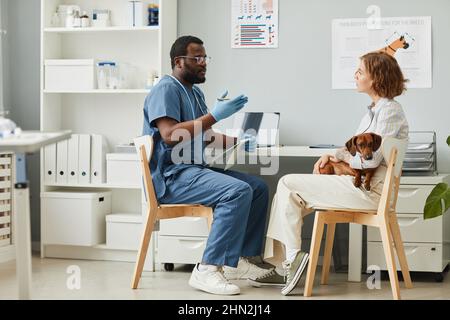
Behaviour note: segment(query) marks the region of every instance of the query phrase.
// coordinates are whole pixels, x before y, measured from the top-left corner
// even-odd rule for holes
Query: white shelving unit
[[[177,36],[177,0],[146,0],[145,3],[159,3],[159,26],[137,27],[127,26],[126,18],[128,0],[41,0],[41,7],[41,120],[41,131],[70,130],[78,134],[101,134],[106,138],[111,150],[117,144],[130,142],[134,137],[141,135],[143,122],[143,105],[145,97],[150,90],[144,88],[146,78],[151,72],[160,76],[171,72],[170,59],[170,49]],[[112,90],[100,90],[54,91],[44,89],[44,63],[46,59],[87,59],[115,61],[132,65],[136,71],[133,75],[136,86],[132,88]],[[134,214],[143,212],[140,186],[114,185],[108,183],[67,185],[55,184],[48,185],[44,184],[43,152],[41,158],[41,192],[70,189],[89,190],[112,190],[112,213],[127,213]],[[67,246],[41,243],[41,257],[49,257],[123,261],[135,262],[137,250],[125,250],[107,247],[105,243],[90,247]],[[50,24],[52,16],[59,4],[77,4],[92,17],[92,9],[111,9],[111,27],[101,28],[67,28],[55,27]],[[41,228],[45,230],[45,221],[41,221]]]

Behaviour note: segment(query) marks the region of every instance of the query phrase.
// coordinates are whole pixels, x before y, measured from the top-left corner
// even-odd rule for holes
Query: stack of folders
[[[54,184],[61,185],[75,185],[98,184],[105,183],[106,177],[106,154],[108,150],[106,139],[102,135],[92,134],[73,134],[71,139],[59,142],[55,144],[44,147],[44,180],[46,185],[50,185]]]

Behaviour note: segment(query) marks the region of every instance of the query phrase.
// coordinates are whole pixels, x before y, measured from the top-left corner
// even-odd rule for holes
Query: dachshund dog
[[[346,147],[353,157],[358,152],[364,160],[373,160],[373,153],[379,149],[382,141],[382,137],[373,133],[364,133],[353,137],[346,143]],[[351,175],[355,177],[354,184],[358,189],[362,183],[361,176],[365,174],[364,186],[367,191],[370,191],[370,182],[377,168],[364,169],[360,170],[351,168],[346,162],[335,162],[329,161],[323,168],[319,169],[320,173],[321,174]]]

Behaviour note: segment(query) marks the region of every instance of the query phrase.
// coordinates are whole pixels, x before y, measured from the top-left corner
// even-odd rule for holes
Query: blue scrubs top
[[[170,76],[166,75],[159,82],[151,91],[145,100],[144,109],[144,116],[143,135],[149,135],[153,137],[154,145],[153,154],[150,163],[150,168],[156,195],[159,199],[163,197],[166,191],[165,181],[169,177],[190,166],[195,165],[206,166],[203,156],[206,145],[203,138],[203,133],[198,135],[192,140],[184,142],[173,147],[168,145],[164,142],[156,125],[156,120],[163,117],[168,117],[179,122],[184,122],[196,119],[208,113],[203,92],[195,84],[192,89],[182,85],[179,81]],[[172,154],[173,148],[177,156],[182,156],[183,160],[180,164],[172,162]]]

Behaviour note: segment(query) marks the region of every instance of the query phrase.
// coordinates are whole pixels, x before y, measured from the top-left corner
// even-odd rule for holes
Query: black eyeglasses
[[[180,58],[195,59],[197,64],[207,63],[205,64],[207,64],[211,62],[212,58],[208,56],[197,56],[191,57],[193,56],[179,56],[175,58]]]

